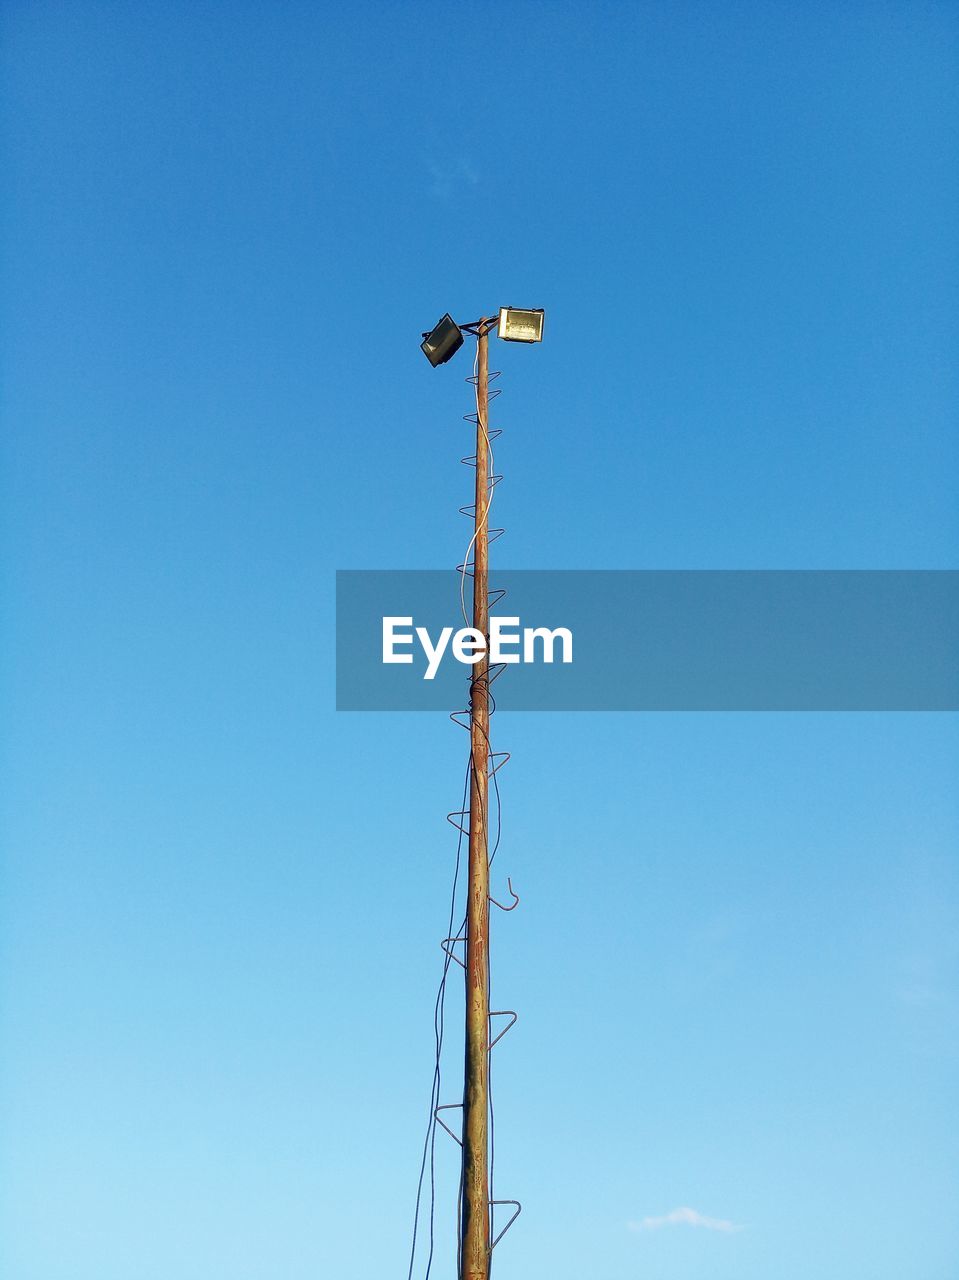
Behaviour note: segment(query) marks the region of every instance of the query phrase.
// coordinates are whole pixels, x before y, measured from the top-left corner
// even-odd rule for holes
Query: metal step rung
[[[489,1017],[492,1018],[498,1016],[509,1016],[511,1020],[490,1042],[489,1046],[489,1050],[514,1026],[518,1019],[518,1014],[512,1010],[504,1010],[494,1011],[490,1010]]]
[[[445,1123],[439,1116],[439,1111],[450,1109],[462,1109],[463,1105],[461,1102],[456,1104],[444,1104],[435,1108],[434,1115],[435,1121],[462,1147],[462,1141]]]
[[[500,1232],[494,1238],[490,1246],[491,1252],[520,1215],[522,1207],[521,1203],[515,1200],[490,1200],[490,1206],[501,1205],[512,1205],[516,1206],[515,1211],[509,1220]]]

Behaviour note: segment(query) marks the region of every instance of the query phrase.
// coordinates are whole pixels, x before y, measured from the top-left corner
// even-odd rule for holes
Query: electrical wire
[[[429,1277],[435,1246],[434,1220],[435,1214],[435,1149],[436,1109],[439,1104],[441,1084],[441,1063],[445,1026],[445,990],[452,956],[444,949],[444,963],[434,1008],[434,1028],[435,1058],[429,1117],[420,1168],[415,1206],[408,1280],[412,1280],[415,1257],[423,1184],[428,1154],[430,1161],[430,1241],[425,1280]],[[456,908],[456,899],[462,856],[463,831],[460,827],[457,843],[453,881],[451,892],[448,931],[449,938],[455,936],[452,931]],[[468,793],[472,766],[471,760],[465,774],[462,803],[464,810]]]
[[[427,1160],[430,1173],[429,1246],[423,1280],[429,1280],[435,1248],[436,1172],[435,1168],[436,1114],[441,1098],[442,1062],[445,1028],[445,998],[453,945],[468,926],[468,914],[464,914],[461,925],[453,932],[465,829],[460,821],[458,833],[443,969],[434,1006],[434,1068],[429,1117],[421,1160],[415,1205],[408,1279],[412,1280],[416,1257],[417,1241]],[[480,531],[485,527],[488,533],[493,491],[498,478],[493,474],[494,456],[488,429],[480,414],[478,378],[479,346],[478,342],[472,376],[476,406],[476,423],[488,454],[488,481],[485,499],[460,569],[460,604],[465,623],[470,625],[465,603],[465,583],[470,558]],[[488,855],[488,866],[492,866],[500,846],[502,833],[502,806],[496,767],[489,773],[493,752],[489,732],[481,728],[486,748],[483,767],[493,784],[496,810],[496,835]],[[495,1121],[492,1098],[491,1057],[487,1049],[487,1068],[489,1117],[489,1176],[488,1231],[492,1233],[493,1178],[495,1157]],[[471,680],[468,707],[454,716],[469,715],[471,725],[475,687],[482,683],[489,714],[495,713],[488,668],[483,678]],[[460,1163],[460,1174],[457,1198],[457,1271],[462,1271],[462,1212],[464,1189],[464,1150]],[[460,814],[466,816],[470,784],[478,770],[471,741]],[[481,813],[484,830],[489,834],[488,794]],[[490,955],[487,947],[487,990],[491,990]],[[487,1265],[492,1271],[492,1253],[491,1249]],[[478,453],[474,462],[479,465]]]
[[[489,516],[495,484],[494,473],[494,454],[487,427],[480,410],[478,376],[479,343],[477,343],[472,380],[476,406],[476,422],[489,457],[486,499],[479,519],[474,522],[475,527],[462,562],[460,592],[461,612],[468,627],[470,623],[465,604],[465,583],[470,556],[481,529],[489,530]],[[487,1207],[489,1238],[492,1228],[493,1177],[495,1156],[495,1121],[492,1102],[492,1064],[490,1052],[487,1049],[487,1090],[489,1113],[490,1202]],[[491,775],[496,799],[497,835],[488,858],[488,867],[492,865],[500,844],[502,829],[501,799],[495,769]],[[469,713],[472,725],[473,690],[477,684],[483,683],[489,717],[495,712],[495,700],[490,689],[488,669],[482,681],[471,680]],[[458,1223],[458,1271],[461,1271],[463,1167],[461,1163]],[[488,769],[493,755],[490,734],[481,727],[486,747],[484,769]],[[489,950],[487,947],[487,994],[491,994],[491,975]],[[484,831],[489,832],[488,813],[484,810],[482,817]],[[472,772],[477,770],[471,743],[470,759]],[[492,1270],[492,1250],[487,1267]],[[465,919],[457,935],[466,924]],[[475,462],[479,465],[478,453]]]
[[[479,343],[477,342],[472,379],[476,408],[477,424],[483,435],[489,459],[488,474],[490,478],[487,487],[486,499],[480,520],[476,522],[473,534],[468,544],[460,571],[461,580],[460,589],[461,613],[468,628],[471,621],[466,612],[465,597],[465,584],[470,556],[481,528],[485,526],[488,531],[488,521],[495,483],[492,478],[494,465],[494,455],[486,424],[480,414],[478,376]],[[478,455],[475,464],[479,465]]]
[[[408,1280],[412,1280],[423,1184],[428,1154],[430,1170],[429,1248],[424,1280],[429,1280],[435,1249],[435,1208],[436,1196],[435,1163],[436,1111],[441,1095],[441,1060],[445,1028],[445,994],[451,959],[450,951],[445,951],[443,970],[434,1007],[435,1060],[430,1112],[418,1183]],[[460,936],[468,922],[465,913],[454,934],[455,904],[462,857],[463,829],[459,826],[447,935],[451,939]],[[492,865],[500,846],[502,833],[501,797],[495,772],[491,775],[496,799],[496,832],[488,862]],[[476,768],[471,749],[467,767],[461,804],[464,813],[470,784]],[[458,1254],[461,1249],[463,1170],[461,1161],[460,1184],[457,1203]],[[488,805],[481,810],[484,829],[488,830]],[[487,762],[491,754],[491,744],[488,733],[484,733],[487,749]]]
[[[491,1045],[487,1051],[487,1095],[489,1126],[489,1195],[488,1218],[488,1238],[492,1238],[493,1218],[495,1151],[495,1118],[493,1105],[492,1052]],[[496,800],[497,824],[497,836],[489,862],[491,866],[498,848],[501,829],[501,804],[497,777],[495,771],[491,774]],[[490,948],[487,948],[487,992],[490,1005],[492,1005],[492,974],[490,958]],[[493,1249],[489,1253],[487,1275],[491,1275],[493,1262]],[[488,734],[486,734],[488,757],[492,757],[491,743]]]

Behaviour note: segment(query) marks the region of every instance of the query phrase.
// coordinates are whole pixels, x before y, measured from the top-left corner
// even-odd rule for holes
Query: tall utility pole
[[[465,1063],[463,1101],[462,1166],[458,1280],[489,1280],[491,1251],[519,1215],[521,1207],[516,1200],[497,1200],[496,1205],[514,1205],[514,1215],[491,1241],[492,1208],[489,1161],[489,1058],[491,1048],[517,1019],[514,1010],[497,1011],[513,1019],[491,1042],[490,1024],[488,790],[492,755],[490,746],[488,545],[491,486],[488,422],[488,336],[494,328],[505,341],[534,343],[542,341],[544,317],[543,309],[500,308],[498,320],[487,317],[459,326],[448,312],[423,338],[421,349],[434,368],[446,363],[464,344],[464,331],[477,339],[476,385],[476,433],[474,531],[472,540],[473,602],[472,628],[486,641],[473,668],[469,705],[471,762],[470,767],[465,977],[466,983]],[[459,1104],[440,1105],[434,1092],[434,1108],[421,1167],[420,1187],[429,1144],[438,1122],[455,1139],[456,1135],[439,1118],[439,1111]],[[448,951],[437,1005],[442,1001],[449,959],[460,959]],[[411,1279],[415,1257],[419,1193],[410,1262]],[[458,935],[444,940],[444,949],[464,940]],[[512,910],[519,900],[507,879],[514,903],[502,910]],[[432,1256],[432,1208],[430,1220],[430,1260]],[[434,1088],[439,1078],[439,1043]]]
[[[470,702],[471,763],[466,948],[466,1031],[463,1134],[462,1247],[460,1280],[488,1280],[490,1257],[490,1197],[488,1156],[490,992],[489,947],[488,779],[489,753],[489,662],[487,649],[473,668]],[[473,628],[488,640],[489,621],[488,564],[488,512],[490,492],[488,421],[488,333],[494,322],[483,318],[476,327],[478,347],[476,396],[477,410],[473,569]]]

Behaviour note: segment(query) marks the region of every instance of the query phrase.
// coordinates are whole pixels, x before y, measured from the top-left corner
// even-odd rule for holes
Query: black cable
[[[434,1153],[435,1147],[436,1108],[439,1104],[441,1081],[441,1059],[445,1027],[445,988],[451,960],[450,952],[444,948],[445,955],[443,969],[434,1006],[434,1026],[435,1060],[429,1117],[417,1187],[408,1280],[412,1280],[416,1248],[423,1184],[428,1153],[430,1157],[431,1204],[430,1209],[430,1247],[425,1276],[428,1280],[434,1251],[435,1177]],[[462,843],[464,833],[460,824],[457,845],[449,915],[448,938],[454,937],[452,929],[461,861]],[[465,810],[470,778],[471,763],[465,775],[462,805]]]
[[[435,1172],[436,1110],[440,1104],[442,1075],[441,1064],[445,1030],[445,994],[454,941],[468,925],[468,911],[454,935],[453,924],[461,863],[464,828],[461,820],[457,825],[458,837],[443,969],[434,1006],[434,1031],[435,1053],[430,1112],[417,1186],[408,1280],[412,1280],[427,1156],[430,1166],[429,1250],[424,1280],[429,1280],[435,1248],[436,1177]],[[490,1179],[487,1210],[489,1231],[492,1232],[493,1177],[495,1156],[495,1121],[492,1096],[491,1050],[487,1048]],[[460,1176],[457,1203],[457,1273],[462,1270],[462,1211],[464,1188],[465,1149],[461,1140]],[[496,836],[487,860],[487,867],[492,865],[500,845],[502,830],[501,798],[496,774],[498,767],[491,773],[496,803]],[[482,679],[471,681],[468,710],[471,726],[475,686],[483,683],[489,717],[496,711],[496,701],[491,692],[488,668]],[[476,773],[472,736],[461,805],[460,817],[465,816],[470,783]],[[486,745],[484,768],[488,770],[493,754],[488,730],[481,729]],[[484,514],[487,524],[493,489],[499,477],[490,479]],[[481,816],[488,839],[488,797]],[[487,947],[487,991],[491,991],[490,955]],[[487,448],[492,456],[489,433],[484,429]],[[492,1248],[487,1263],[492,1270]],[[463,572],[464,580],[467,567],[464,563]]]
[[[491,1050],[488,1050],[488,1089],[490,1152],[489,1176],[490,1202],[489,1214],[491,1239],[494,1224],[492,1202],[494,1198],[495,1136],[495,1120],[493,1104],[492,1073],[492,1061]],[[497,834],[489,861],[490,866],[499,846],[502,827],[502,808],[496,770],[491,776],[496,800]],[[488,987],[492,1004],[490,955],[487,949]],[[488,1263],[488,1276],[492,1273],[493,1251],[491,1248]],[[491,742],[487,733],[487,748],[492,759]]]

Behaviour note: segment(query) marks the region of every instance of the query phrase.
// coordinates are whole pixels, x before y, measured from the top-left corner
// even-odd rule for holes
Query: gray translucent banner
[[[519,619],[519,628],[566,628],[572,635],[572,661],[563,664],[558,641],[551,665],[542,661],[543,643],[534,640],[533,662],[508,665],[492,686],[498,709],[505,710],[922,711],[959,710],[959,571],[591,571],[496,571],[494,585],[508,594],[491,594],[491,616]],[[336,694],[338,710],[453,710],[465,706],[473,668],[454,659],[449,646],[432,680],[424,679],[428,659],[412,628],[424,627],[434,646],[443,628],[463,629],[459,575],[451,571],[341,571],[337,573]],[[383,617],[413,618],[412,627],[395,625],[397,635],[412,634],[413,641],[394,645],[393,652],[413,655],[411,664],[383,662]],[[469,614],[473,582],[468,578],[465,595]]]

